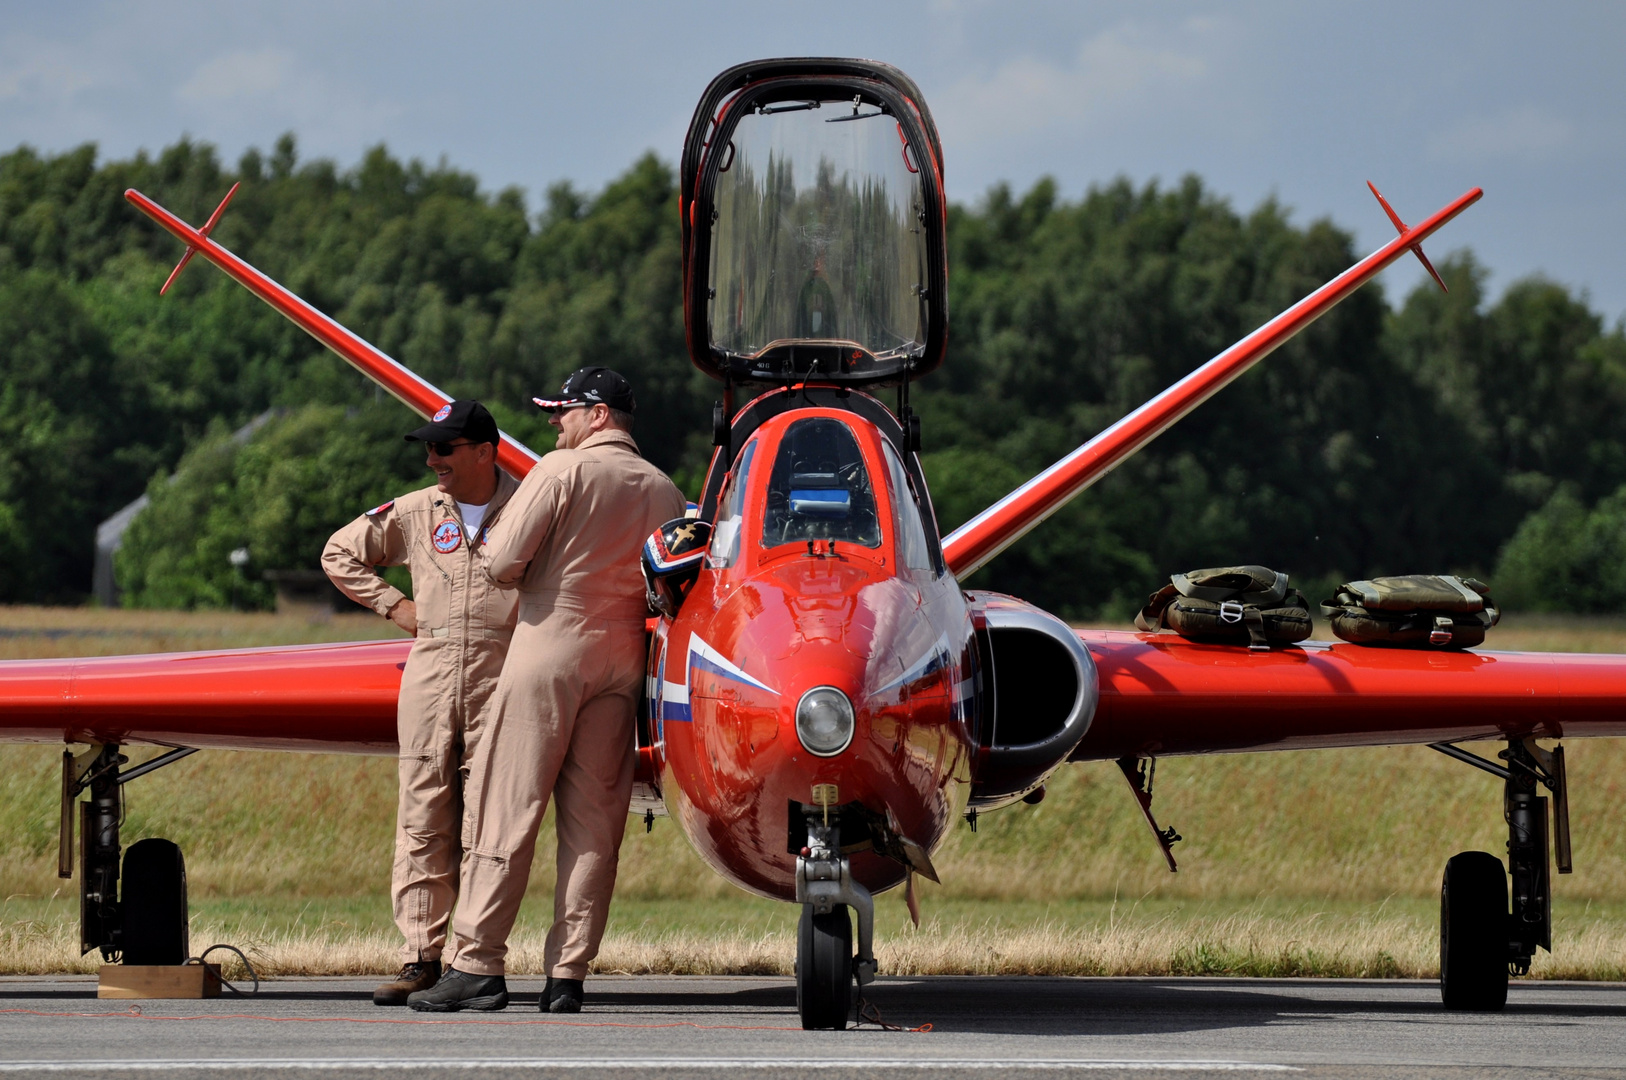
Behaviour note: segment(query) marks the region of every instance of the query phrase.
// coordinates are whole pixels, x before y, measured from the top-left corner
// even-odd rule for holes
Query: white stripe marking
[[[896,1069],[901,1070],[953,1069],[985,1071],[1022,1070],[1221,1072],[1298,1072],[1302,1069],[1284,1065],[1227,1061],[1101,1061],[1062,1059],[926,1059],[892,1060],[872,1058],[838,1059],[734,1059],[673,1057],[629,1059],[505,1058],[469,1060],[315,1058],[309,1059],[226,1059],[0,1062],[0,1072],[137,1072],[217,1070],[248,1068],[289,1071],[301,1069],[396,1070],[469,1070],[539,1068],[571,1070],[631,1068],[655,1069],[766,1070]]]
[[[908,668],[896,678],[872,692],[877,695],[918,679],[929,666],[941,657],[946,668],[951,663],[949,645],[946,635],[942,635],[931,647],[928,653]]]
[[[697,635],[691,632],[689,646],[689,658],[685,677],[688,678],[688,671],[692,669],[694,657],[698,656],[722,669],[739,680],[753,686],[772,693],[778,692],[747,673],[724,656]]]

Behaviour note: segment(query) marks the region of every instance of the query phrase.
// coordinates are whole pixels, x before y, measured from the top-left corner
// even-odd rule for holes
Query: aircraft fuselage
[[[898,532],[919,520],[909,491],[898,492],[896,453],[875,426],[852,414],[810,407],[785,413],[762,425],[745,445],[724,496],[715,551],[674,621],[662,620],[656,632],[650,693],[656,755],[666,804],[705,861],[730,880],[765,897],[793,900],[796,856],[807,835],[794,836],[793,806],[816,806],[815,786],[834,785],[831,807],[856,803],[887,820],[897,833],[929,851],[938,847],[968,799],[976,747],[971,673],[965,669],[973,646],[972,614],[953,576],[929,565]],[[785,435],[807,421],[841,424],[859,458],[834,463],[851,471],[848,487],[821,489],[851,498],[842,510],[778,508],[772,463],[795,453]],[[835,688],[851,702],[854,726],[845,747],[823,754],[811,751],[798,734],[797,709],[805,694],[821,687]],[[870,851],[852,855],[853,877],[874,892],[902,882],[905,866]],[[810,504],[817,491],[795,489]]]

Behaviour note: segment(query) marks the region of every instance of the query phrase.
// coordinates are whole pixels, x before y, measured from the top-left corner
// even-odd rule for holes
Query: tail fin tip
[[[1403,237],[1408,232],[1408,227],[1386,199],[1369,179],[1367,185],[1394,226]],[[1409,249],[1417,258],[1428,273],[1444,292],[1449,293],[1448,287],[1422,250],[1420,242],[1409,245]]]
[[[234,183],[206,222],[198,231],[201,236],[208,237],[241,185],[241,181]],[[190,246],[175,267],[160,290],[160,296],[165,294],[197,252],[198,248]]]

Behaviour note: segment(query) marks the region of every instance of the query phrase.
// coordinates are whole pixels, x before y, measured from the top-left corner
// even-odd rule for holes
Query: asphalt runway
[[[551,1017],[534,1009],[541,980],[511,980],[514,1004],[499,1014],[422,1014],[370,1005],[371,979],[295,979],[265,983],[258,997],[186,1001],[100,1001],[90,978],[0,978],[0,1080],[10,1076],[169,1076],[174,1080],[398,1074],[406,1078],[540,1076],[639,1078],[924,1077],[1364,1077],[1616,1077],[1626,1080],[1626,984],[1515,983],[1506,1013],[1492,1016],[1445,1013],[1434,983],[1405,981],[962,977],[882,978],[868,995],[887,1022],[930,1031],[889,1031],[870,1025],[842,1033],[801,1031],[789,979],[606,977],[588,982],[588,1010],[576,1017]]]

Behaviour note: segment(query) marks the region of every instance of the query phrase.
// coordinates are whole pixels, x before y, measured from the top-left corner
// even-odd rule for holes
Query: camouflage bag
[[[1332,631],[1340,638],[1357,644],[1417,648],[1460,649],[1482,644],[1487,630],[1499,621],[1499,613],[1488,593],[1488,585],[1474,579],[1445,575],[1406,575],[1351,582],[1340,586],[1337,596],[1320,604],[1322,612],[1330,617]]]
[[[1171,576],[1171,584],[1153,594],[1135,620],[1136,627],[1152,633],[1166,626],[1183,637],[1197,641],[1247,644],[1254,650],[1268,650],[1272,644],[1288,644],[1306,639],[1313,629],[1308,604],[1299,592],[1288,587],[1288,575],[1255,565],[1197,570]]]

